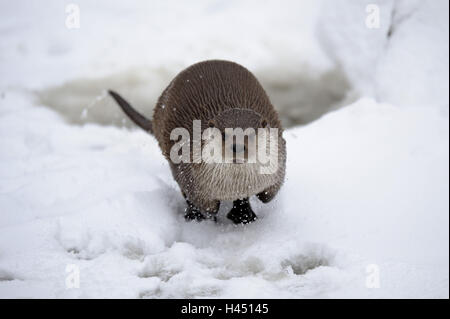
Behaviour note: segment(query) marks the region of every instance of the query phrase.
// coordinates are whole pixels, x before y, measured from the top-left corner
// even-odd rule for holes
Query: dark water
[[[119,92],[137,109],[151,119],[153,108],[160,94],[177,73],[163,68],[156,69],[140,68],[132,69],[105,77],[92,79],[84,78],[76,79],[57,87],[53,87],[36,93],[39,103],[49,107],[61,114],[70,123],[81,125],[87,123],[93,123],[118,126],[133,127],[131,123],[106,93],[106,89],[113,89]],[[306,124],[317,119],[327,112],[336,109],[352,100],[350,87],[343,73],[336,69],[322,73],[304,70],[280,72],[279,68],[265,69],[254,72],[269,95],[273,104],[278,111],[284,127],[289,127]]]

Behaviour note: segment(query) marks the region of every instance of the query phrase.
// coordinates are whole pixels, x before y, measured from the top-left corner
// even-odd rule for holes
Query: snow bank
[[[260,218],[254,224],[237,228],[225,218],[228,206],[221,209],[218,223],[186,223],[183,218],[184,202],[154,139],[142,132],[92,125],[81,127],[67,125],[50,110],[32,105],[32,97],[20,92],[8,92],[0,102],[0,208],[0,297],[128,297],[132,298],[193,297],[448,297],[448,160],[448,117],[423,108],[402,109],[363,99],[308,126],[287,131],[288,154],[287,181],[275,203],[267,205],[254,201],[253,205]],[[75,264],[80,270],[80,289],[66,289],[66,266]],[[380,289],[367,289],[366,266],[376,264],[380,272]]]
[[[318,26],[319,38],[326,52],[344,71],[356,91],[363,96],[371,96],[382,102],[387,102],[403,106],[436,106],[448,112],[449,88],[449,5],[448,1],[434,0],[419,1],[413,0],[396,1],[392,0],[360,1],[344,0],[338,1],[324,0]],[[366,24],[367,17],[375,14],[372,9],[366,10],[368,4],[376,4],[379,9],[379,28],[369,28]]]

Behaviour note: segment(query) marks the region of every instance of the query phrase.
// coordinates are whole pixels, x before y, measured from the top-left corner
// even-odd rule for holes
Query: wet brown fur
[[[211,60],[192,65],[177,75],[161,95],[156,105],[152,122],[153,132],[165,157],[169,162],[174,177],[186,198],[203,212],[217,212],[221,199],[211,198],[208,188],[213,187],[214,183],[220,184],[220,180],[212,181],[204,181],[198,169],[201,164],[189,163],[174,164],[170,159],[170,151],[175,142],[170,139],[170,134],[173,129],[182,127],[186,129],[192,134],[193,120],[201,120],[203,130],[208,126],[208,122],[216,118],[226,110],[237,109],[252,110],[261,116],[271,128],[279,128],[279,152],[278,171],[270,179],[264,180],[265,189],[256,189],[239,197],[256,194],[262,202],[269,202],[276,194],[284,181],[286,155],[284,139],[281,137],[282,129],[278,116],[265,91],[251,72],[236,63],[218,60]]]

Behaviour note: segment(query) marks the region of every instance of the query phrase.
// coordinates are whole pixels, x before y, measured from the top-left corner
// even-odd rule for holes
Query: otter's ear
[[[260,122],[260,126],[263,128],[268,128],[269,126],[267,120],[263,118]]]

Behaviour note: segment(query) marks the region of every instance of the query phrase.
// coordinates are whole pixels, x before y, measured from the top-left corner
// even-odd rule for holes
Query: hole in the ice
[[[134,127],[116,104],[108,95],[106,89],[112,89],[121,93],[134,107],[145,115],[151,118],[153,108],[157,99],[166,85],[170,82],[171,74],[167,69],[158,69],[140,68],[138,69],[133,69],[100,78],[82,78],[73,80],[56,87],[53,87],[37,92],[37,96],[40,103],[60,113],[69,123],[76,124],[95,123],[103,125],[112,125],[122,127]]]
[[[298,125],[305,125],[319,118],[323,115],[340,107],[356,99],[356,97],[350,95],[351,89],[349,82],[343,72],[338,68],[333,69],[322,73],[317,73],[307,68],[295,70],[281,70],[273,69],[263,70],[255,73],[257,77],[260,81],[278,112],[281,120],[284,127],[290,127]]]
[[[118,91],[138,110],[148,118],[152,117],[154,105],[161,93],[175,75],[176,73],[164,68],[154,69],[142,67],[138,69],[132,69],[100,78],[86,78],[76,79],[57,87],[50,88],[37,92],[39,103],[57,111],[69,122],[75,124],[93,123],[123,127],[135,127],[111,98],[107,95],[106,90],[111,89]],[[255,74],[265,89],[278,112],[284,127],[306,124],[310,122],[348,102],[350,86],[343,72],[338,69],[331,70],[321,73],[310,71],[306,68],[300,68],[287,71],[275,65],[271,69],[254,70]]]

